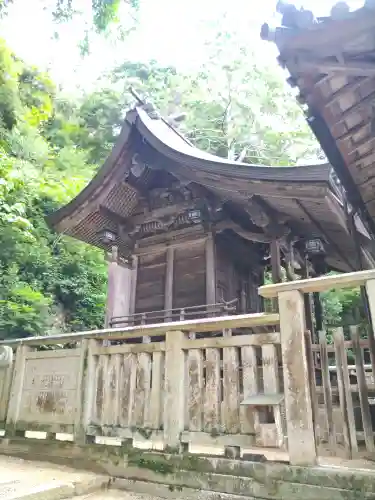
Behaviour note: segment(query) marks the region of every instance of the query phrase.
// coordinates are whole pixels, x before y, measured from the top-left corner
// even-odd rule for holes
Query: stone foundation
[[[167,498],[199,498],[236,500],[243,499],[334,500],[375,499],[375,471],[332,467],[299,467],[273,462],[255,462],[243,460],[232,460],[220,457],[208,457],[189,454],[172,454],[144,451],[124,446],[113,446],[93,444],[81,446],[65,442],[40,441],[31,439],[15,439],[1,439],[0,446],[0,453],[36,460],[43,460],[72,466],[110,475],[113,479],[113,487],[157,495]]]

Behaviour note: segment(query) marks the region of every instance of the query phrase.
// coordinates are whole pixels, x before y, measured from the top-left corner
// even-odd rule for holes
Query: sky
[[[264,21],[278,22],[274,13],[277,0],[230,0],[140,0],[139,27],[123,42],[116,42],[99,37],[95,37],[91,42],[91,54],[83,60],[77,47],[85,31],[85,16],[78,16],[75,21],[59,27],[52,23],[49,8],[50,3],[57,0],[14,0],[7,17],[0,25],[1,35],[16,54],[26,61],[43,69],[49,69],[54,80],[68,89],[78,86],[88,90],[103,72],[127,60],[145,61],[153,59],[162,64],[169,64],[183,69],[202,64],[206,56],[205,42],[211,38],[217,27],[214,22],[225,14],[228,25],[234,26],[245,43],[266,58],[275,61],[276,49],[269,43],[260,40],[260,27]],[[334,1],[330,0],[302,0],[297,3],[311,9],[318,15],[327,15]],[[73,4],[88,15],[90,0],[74,0]],[[362,4],[361,0],[354,0],[351,7],[358,7]],[[123,10],[121,19],[127,22],[127,12]],[[60,34],[57,40],[53,39],[56,30]],[[115,25],[111,31],[117,30]]]

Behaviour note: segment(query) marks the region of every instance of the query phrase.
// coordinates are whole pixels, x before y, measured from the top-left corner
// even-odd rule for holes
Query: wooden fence
[[[310,402],[312,411],[310,423],[313,432],[309,432],[310,438],[314,437],[317,456],[338,456],[348,458],[367,457],[375,451],[374,439],[375,423],[375,341],[372,330],[375,325],[375,271],[363,271],[359,272],[309,279],[261,287],[260,293],[268,298],[277,296],[279,300],[281,337],[286,336],[285,328],[289,330],[294,338],[304,328],[306,360],[308,376],[307,381],[310,391],[307,397]],[[365,285],[370,307],[371,324],[365,329],[355,326],[344,332],[343,328],[337,328],[328,334],[324,332],[319,332],[319,342],[313,345],[310,332],[306,331],[306,327],[302,304],[304,293],[321,292],[335,288],[353,287]]]
[[[354,326],[345,334],[342,328],[335,329],[329,337],[325,332],[320,332],[319,343],[311,345],[314,362],[314,368],[311,372],[311,390],[316,438],[319,454],[349,457],[358,455],[362,451],[371,453],[375,451],[374,441],[375,419],[375,387],[368,339],[364,339],[360,328]]]
[[[12,436],[29,431],[47,432],[49,438],[62,433],[72,434],[77,442],[87,442],[103,437],[160,448],[178,450],[196,446],[210,448],[213,453],[227,452],[237,457],[245,451],[262,455],[265,448],[286,452],[285,422],[282,417],[285,413],[281,365],[280,332],[250,334],[253,328],[264,325],[277,326],[279,319],[277,314],[254,314],[146,326],[52,337],[27,339],[17,345],[14,367],[10,366],[0,372],[3,390],[0,410],[4,416],[6,435]],[[38,344],[57,343],[78,343],[75,347],[50,350],[38,350]],[[144,343],[129,343],[131,338],[159,338],[164,331],[164,340]],[[105,346],[101,339],[109,338],[128,342]],[[204,334],[203,338],[195,338],[196,333]]]
[[[110,438],[123,445],[165,449],[176,452],[197,451],[229,454],[233,457],[249,454],[305,465],[316,463],[318,455],[337,454],[353,457],[374,449],[371,396],[375,389],[373,378],[373,339],[361,340],[358,330],[354,328],[346,341],[341,329],[333,333],[334,344],[330,345],[322,332],[319,344],[313,345],[306,331],[303,293],[338,287],[366,284],[372,314],[375,310],[375,270],[332,277],[299,281],[261,287],[260,294],[269,298],[278,297],[279,314],[250,314],[135,326],[3,342],[0,349],[16,350],[14,362],[0,363],[0,415],[7,437],[27,438],[29,431],[46,432],[49,439],[61,438],[60,433],[72,435],[75,442],[82,444]],[[265,325],[277,331],[254,333],[255,329]],[[117,340],[116,345],[103,345],[103,340]],[[145,343],[131,342],[142,337]],[[47,344],[56,348],[41,350]]]

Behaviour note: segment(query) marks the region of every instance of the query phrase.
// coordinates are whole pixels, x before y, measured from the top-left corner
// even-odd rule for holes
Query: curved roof
[[[330,189],[330,165],[287,167],[267,167],[234,162],[198,150],[162,119],[146,112],[141,106],[127,113],[121,133],[108,159],[93,179],[77,197],[48,218],[49,223],[58,231],[103,248],[98,233],[104,229],[115,229],[115,217],[126,219],[132,216],[140,198],[140,191],[127,180],[134,154],[138,154],[151,168],[141,180],[146,185],[153,168],[163,169],[180,179],[202,185],[225,202],[231,202],[249,211],[252,197],[258,197],[287,224],[293,226],[294,230],[308,237],[319,236],[327,240],[335,267],[347,269],[354,268],[355,248],[348,233],[341,203]]]
[[[344,2],[339,2],[333,8],[329,17],[315,19],[313,15],[307,15],[305,11],[289,6],[288,15],[283,15],[282,26],[273,31],[267,24],[263,25],[261,34],[263,38],[275,42],[280,52],[279,61],[282,66],[287,68],[291,76],[287,81],[301,91],[298,100],[305,107],[309,123],[332,165],[345,188],[349,201],[361,214],[370,232],[375,236],[375,80],[375,16],[374,1],[368,0],[363,7],[352,12]]]

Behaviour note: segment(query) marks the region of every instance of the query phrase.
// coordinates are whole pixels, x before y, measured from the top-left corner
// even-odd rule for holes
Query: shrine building
[[[215,156],[197,149],[149,105],[139,105],[127,113],[117,142],[105,163],[85,189],[74,199],[49,217],[49,224],[57,231],[104,250],[109,255],[106,327],[153,323],[225,314],[261,312],[266,307],[256,291],[269,275],[275,282],[323,274],[330,270],[347,271],[374,267],[374,255],[370,236],[359,214],[350,215],[347,210],[345,191],[335,177],[329,164],[288,167],[268,167],[242,163]]]

